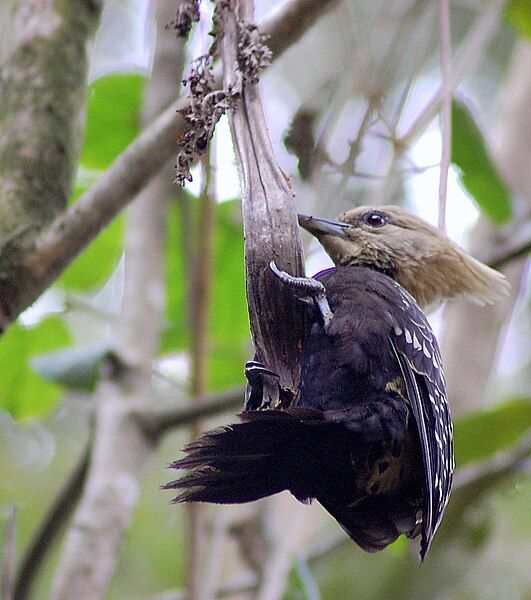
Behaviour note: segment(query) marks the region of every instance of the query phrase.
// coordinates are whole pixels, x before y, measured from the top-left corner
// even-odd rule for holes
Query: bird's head
[[[501,296],[508,293],[509,285],[504,276],[470,256],[443,233],[410,211],[397,206],[359,207],[343,213],[336,222],[299,214],[299,224],[317,238],[336,265],[363,265],[379,270],[391,276],[409,292],[424,309],[446,300],[462,297],[478,305],[491,304]]]

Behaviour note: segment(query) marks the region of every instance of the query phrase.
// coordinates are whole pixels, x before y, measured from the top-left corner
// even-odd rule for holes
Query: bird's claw
[[[267,368],[262,363],[252,360],[254,361],[248,361],[245,365],[244,373],[248,383],[245,400],[245,410],[255,410],[266,407],[263,404],[263,380],[264,376],[267,376],[279,379],[279,375]]]
[[[261,376],[268,375],[276,378],[280,378],[278,374],[268,369],[261,363],[257,361],[249,361],[245,364],[245,368],[244,372],[246,377],[251,384],[258,380],[256,379],[263,377]]]
[[[315,279],[307,277],[296,277],[278,269],[274,261],[270,261],[269,267],[282,283],[291,288],[295,296],[302,301],[311,304],[315,302],[321,313],[326,331],[330,325],[333,315],[326,297],[326,289],[324,285]]]

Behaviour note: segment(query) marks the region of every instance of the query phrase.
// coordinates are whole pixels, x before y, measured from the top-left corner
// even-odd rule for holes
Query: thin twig
[[[445,516],[444,525],[439,533],[438,546],[447,545],[448,539],[463,533],[463,516],[470,506],[476,504],[487,494],[493,491],[502,483],[511,479],[520,472],[531,455],[531,436],[528,436],[514,447],[493,457],[482,463],[472,465],[457,472],[451,499]],[[441,544],[444,540],[445,544]]]
[[[441,126],[442,149],[439,184],[438,207],[438,228],[445,233],[446,225],[446,202],[447,196],[448,174],[450,162],[451,144],[451,102],[452,98],[451,85],[451,52],[450,23],[449,0],[440,0],[439,6],[440,16],[440,45],[442,80],[442,99]]]
[[[207,599],[215,598],[225,556],[225,548],[227,537],[227,512],[222,509],[215,514],[207,560],[205,560],[204,577],[204,598]]]
[[[363,139],[367,131],[370,126],[375,107],[375,101],[369,101],[366,108],[355,138],[350,144],[349,154],[345,161],[339,167],[343,174],[343,175],[337,187],[336,192],[337,196],[342,196],[348,180],[356,166],[357,160],[362,149],[362,145]]]
[[[304,512],[298,507],[294,507],[293,513],[290,518],[288,528],[280,532],[279,539],[275,540],[274,547],[264,569],[261,585],[256,595],[257,600],[276,600],[282,597],[285,588],[295,552],[295,545],[304,523]]]
[[[531,240],[524,241],[519,244],[502,251],[489,259],[486,262],[491,268],[500,269],[508,263],[521,258],[528,256],[531,251]]]
[[[82,492],[87,472],[92,445],[91,441],[92,433],[91,433],[85,449],[66,482],[55,499],[26,550],[18,569],[15,585],[15,596],[17,600],[24,600],[29,597],[33,583],[43,562],[46,558],[50,549],[56,541],[64,526],[68,521]]]
[[[486,7],[482,6],[480,14],[457,53],[452,69],[451,92],[454,93],[465,75],[470,71],[482,49],[487,43],[493,30],[498,26],[501,12],[507,0],[493,0]],[[439,88],[417,116],[401,139],[401,143],[407,146],[411,145],[425,130],[438,113],[442,99],[442,89]]]
[[[210,395],[200,402],[193,405],[174,407],[163,409],[138,409],[135,416],[142,426],[147,436],[154,442],[166,432],[180,426],[185,426],[199,419],[206,419],[224,412],[233,411],[243,407],[245,388],[239,387],[227,391]]]

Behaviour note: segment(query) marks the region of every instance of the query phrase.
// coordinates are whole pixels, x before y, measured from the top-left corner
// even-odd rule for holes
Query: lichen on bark
[[[82,140],[82,127],[85,103],[87,66],[87,41],[96,28],[100,11],[100,3],[93,0],[16,0],[5,13],[0,52],[0,294],[1,301],[0,329],[20,311],[17,307],[24,276],[23,255],[32,245],[35,234],[48,224],[66,207],[71,191]]]
[[[70,194],[82,137],[81,120],[85,98],[87,64],[86,41],[96,26],[99,12],[97,3],[86,0],[17,0],[7,17],[0,61],[0,248],[31,230],[38,230],[48,223],[65,207]]]

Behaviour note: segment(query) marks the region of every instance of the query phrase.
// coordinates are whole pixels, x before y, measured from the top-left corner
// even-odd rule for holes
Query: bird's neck
[[[370,269],[374,271],[378,272],[387,276],[396,281],[396,271],[394,268],[379,266],[373,263],[349,263],[353,266],[356,266]]]

